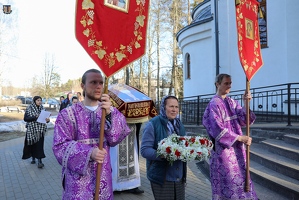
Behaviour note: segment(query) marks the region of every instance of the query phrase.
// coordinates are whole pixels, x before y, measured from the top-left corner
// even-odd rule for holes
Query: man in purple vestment
[[[217,92],[208,105],[203,116],[203,123],[210,137],[214,144],[214,148],[211,153],[210,166],[210,180],[212,188],[212,200],[237,200],[241,199],[252,200],[258,199],[257,197],[251,179],[250,182],[250,191],[245,193],[246,165],[246,158],[245,145],[251,145],[252,138],[242,134],[241,126],[246,126],[246,107],[241,107],[239,103],[231,98],[226,96],[230,91],[231,85],[231,77],[227,74],[219,74],[216,78],[215,84],[217,88]],[[249,115],[250,119],[250,124],[252,124],[256,117],[254,113],[251,110]],[[251,93],[245,94],[242,99],[246,102],[251,100]]]
[[[102,162],[102,169],[101,174],[99,199],[104,200],[109,200],[113,199],[112,179],[109,149],[121,142],[130,132],[130,130],[126,123],[125,116],[115,108],[111,107],[111,102],[107,94],[102,94],[103,86],[103,78],[100,71],[95,69],[90,69],[83,74],[81,86],[83,90],[84,101],[78,103],[64,109],[58,114],[54,129],[53,148],[54,155],[58,161],[62,166],[62,176],[63,194],[62,199],[94,200],[96,181],[97,164]],[[104,142],[102,151],[98,148],[102,109],[106,109],[106,114],[104,136]]]

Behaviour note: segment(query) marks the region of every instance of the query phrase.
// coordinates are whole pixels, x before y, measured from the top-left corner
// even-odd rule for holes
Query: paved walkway
[[[14,139],[0,143],[0,199],[2,200],[43,199],[59,200],[61,197],[62,190],[60,177],[61,167],[57,162],[52,152],[52,144],[53,130],[50,129],[45,139],[45,150],[46,158],[42,160],[46,167],[42,169],[37,168],[37,165],[30,164],[31,159],[25,160],[21,160],[24,138],[25,137]],[[186,200],[206,200],[211,199],[211,188],[209,182],[198,169],[195,162],[190,162],[188,165],[188,169],[186,193]],[[142,189],[146,192],[138,195],[123,192],[119,194],[114,195],[115,200],[154,200],[149,183],[146,177],[145,161],[140,155],[141,190]],[[284,200],[284,198],[275,193],[256,184],[255,185],[260,200]]]

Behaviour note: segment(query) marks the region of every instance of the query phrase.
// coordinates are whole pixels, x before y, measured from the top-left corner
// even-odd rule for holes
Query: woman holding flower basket
[[[258,199],[257,197],[251,179],[250,182],[250,191],[245,193],[246,163],[246,156],[244,144],[247,145],[251,145],[252,138],[243,134],[241,128],[242,126],[246,126],[246,108],[241,106],[236,100],[226,96],[230,91],[231,85],[231,76],[227,74],[219,74],[216,78],[215,84],[217,88],[217,92],[208,105],[203,116],[203,123],[210,137],[214,143],[214,151],[211,152],[210,167],[210,174],[212,190],[212,200],[229,199],[246,199],[254,200]],[[251,125],[255,121],[256,115],[250,110],[249,120]],[[243,101],[250,101],[252,97],[250,93],[243,95]]]
[[[143,132],[141,147],[141,155],[146,159],[147,173],[147,177],[150,181],[153,194],[156,200],[185,200],[185,190],[186,176],[187,170],[186,163],[180,160],[176,160],[170,163],[163,155],[159,155],[157,151],[158,147],[158,143],[162,140],[173,134],[180,136],[185,136],[185,129],[182,123],[177,117],[179,110],[179,106],[178,99],[173,96],[165,96],[162,100],[160,106],[160,111],[159,115],[151,119],[147,124]]]

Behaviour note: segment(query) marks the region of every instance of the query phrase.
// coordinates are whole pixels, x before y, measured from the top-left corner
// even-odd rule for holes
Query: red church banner
[[[258,17],[259,3],[255,0],[239,0],[236,4],[236,18],[237,22],[238,44],[238,49],[240,61],[246,75],[249,82],[257,71],[262,67],[263,63],[260,48],[260,41],[259,32]]]
[[[85,50],[96,63],[105,75],[109,77],[127,65],[138,59],[145,54],[146,42],[146,35],[148,16],[149,0],[77,0],[76,9],[76,21],[75,25],[76,37]]]

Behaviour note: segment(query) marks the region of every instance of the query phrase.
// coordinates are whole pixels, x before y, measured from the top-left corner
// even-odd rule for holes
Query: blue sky
[[[10,30],[5,32],[10,35],[10,31],[17,31],[17,41],[15,46],[4,45],[2,48],[6,57],[0,61],[0,66],[5,65],[4,79],[3,84],[7,86],[10,82],[13,86],[20,87],[29,87],[31,81],[34,76],[42,76],[44,57],[47,52],[56,56],[55,64],[59,67],[58,72],[60,73],[62,82],[63,83],[70,79],[78,79],[87,69],[94,68],[99,69],[99,68],[75,38],[75,14],[76,0],[0,0],[0,4],[11,4],[13,12],[9,15],[0,14],[0,23],[12,23],[16,23],[16,30]],[[160,62],[162,67],[171,65],[169,56],[160,56],[163,58]],[[161,50],[169,49],[167,45]],[[8,18],[13,19],[12,22],[8,21]]]
[[[4,16],[2,12],[0,17],[6,17],[2,20],[3,24],[8,17],[13,17],[15,23],[17,23],[16,31],[18,32],[17,46],[15,51],[7,53],[8,58],[5,64],[7,70],[5,70],[5,83],[10,82],[15,86],[22,87],[28,84],[35,75],[41,75],[43,67],[44,55],[47,53],[54,54],[56,59],[55,62],[58,67],[63,82],[65,82],[69,79],[79,78],[88,68],[98,68],[98,67],[77,41],[75,37],[75,29],[74,25],[75,19],[75,5],[76,1],[46,0],[48,1],[32,0],[17,0],[6,2],[4,0],[0,0],[0,4],[11,4],[13,12],[9,15]]]

